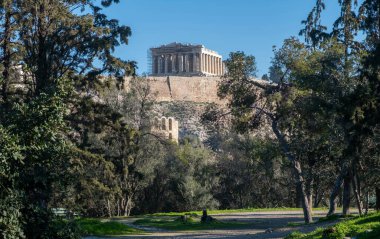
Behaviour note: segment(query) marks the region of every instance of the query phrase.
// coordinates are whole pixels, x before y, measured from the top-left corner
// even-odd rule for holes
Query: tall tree
[[[293,153],[292,153],[288,137],[289,128],[285,127],[282,109],[288,105],[292,97],[292,87],[282,79],[278,84],[272,85],[270,83],[262,84],[252,79],[256,71],[255,58],[252,56],[247,56],[242,52],[230,53],[230,57],[226,62],[226,66],[228,70],[220,84],[218,93],[221,98],[229,98],[229,107],[236,129],[240,132],[254,129],[266,122],[269,124],[274,135],[278,141],[284,155],[289,161],[295,173],[295,180],[301,192],[302,207],[304,212],[304,218],[306,223],[312,222],[312,216],[306,192],[305,181],[302,170],[301,163]],[[209,115],[212,119],[216,116]]]
[[[366,35],[365,43],[368,54],[364,60],[363,67],[361,71],[361,78],[362,84],[357,93],[360,100],[361,98],[360,107],[362,114],[361,120],[365,122],[374,132],[373,138],[378,141],[378,137],[380,117],[380,113],[379,109],[380,105],[380,32],[380,2],[375,0],[365,0],[362,4],[360,8],[361,29]],[[371,168],[374,169],[372,176],[374,180],[371,180],[373,188],[367,191],[375,191],[376,201],[376,207],[378,211],[380,207],[380,186],[378,182],[380,181],[378,171],[379,164],[378,149],[374,153],[374,157],[375,161]]]
[[[22,63],[25,65],[24,71],[34,83],[32,91],[21,105],[10,102],[6,104],[1,104],[2,117],[0,123],[9,129],[10,133],[18,137],[25,163],[23,167],[17,168],[19,172],[17,179],[20,190],[24,192],[22,215],[25,224],[23,229],[27,238],[56,238],[53,233],[49,232],[52,218],[48,206],[53,194],[53,185],[57,186],[62,178],[61,174],[71,167],[69,159],[66,134],[68,129],[64,117],[67,112],[66,104],[73,89],[68,90],[71,81],[85,81],[93,83],[95,78],[101,74],[111,74],[119,80],[126,74],[132,74],[134,70],[134,62],[128,62],[113,56],[116,47],[122,44],[127,44],[131,31],[129,27],[120,25],[116,19],[109,19],[102,12],[102,7],[107,7],[119,0],[107,0],[101,1],[85,0],[64,1],[56,0],[27,0],[23,1],[2,1],[1,11],[5,13],[2,28],[0,35],[4,37],[2,42],[2,64],[6,66],[2,72],[3,83],[3,92],[7,91],[11,69]],[[10,57],[14,50],[14,40],[22,50],[18,52],[17,59]],[[3,94],[3,99],[7,99],[7,95]]]
[[[21,26],[20,33],[20,37],[23,41],[23,45],[25,49],[25,56],[23,60],[33,75],[35,82],[35,91],[37,94],[52,86],[56,80],[67,74],[86,74],[88,78],[94,79],[98,74],[111,73],[118,77],[124,76],[127,73],[132,73],[134,68],[134,63],[125,61],[113,56],[112,53],[117,46],[128,43],[128,38],[131,34],[131,28],[119,25],[117,20],[113,19],[109,19],[101,12],[102,8],[96,5],[96,1],[83,1],[79,0],[71,1],[45,0],[39,0],[37,1],[23,1],[20,3],[21,17],[20,22]],[[108,6],[114,1],[101,1],[102,6]],[[90,14],[81,14],[78,9],[90,11]],[[93,64],[97,60],[101,63],[97,65]]]
[[[355,114],[355,107],[351,107],[356,104],[354,91],[358,84],[358,65],[360,65],[360,57],[361,51],[360,44],[355,39],[359,25],[359,21],[354,8],[357,4],[357,1],[347,0],[339,0],[338,2],[341,7],[340,15],[334,23],[333,30],[330,35],[337,40],[344,48],[344,55],[342,61],[343,62],[341,76],[339,76],[343,88],[337,90],[337,102],[339,102],[336,109],[339,116],[338,121],[343,126],[351,125],[344,131],[346,140],[346,150],[341,160],[341,172],[336,181],[330,197],[330,209],[329,214],[335,213],[335,201],[342,184],[344,185],[343,202],[343,214],[349,214],[350,197],[351,188],[353,185],[357,200],[360,213],[361,211],[361,203],[359,194],[361,190],[356,190],[359,182],[359,177],[356,168],[359,161],[361,134],[363,131],[358,122],[355,123],[352,119]],[[321,12],[325,7],[324,1],[317,1],[308,18],[304,23],[306,24],[306,29],[300,32],[305,35],[307,42],[312,42],[312,47],[322,42],[321,39],[316,38],[310,33],[315,32],[320,32],[319,24],[315,24],[320,21]]]

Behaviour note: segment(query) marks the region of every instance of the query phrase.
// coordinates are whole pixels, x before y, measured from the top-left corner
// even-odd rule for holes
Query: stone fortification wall
[[[179,140],[187,136],[196,136],[203,141],[207,136],[206,130],[200,121],[202,115],[207,106],[211,103],[216,103],[222,108],[226,107],[227,100],[221,100],[217,95],[219,82],[221,81],[220,77],[196,76],[191,77],[171,76],[167,77],[149,76],[148,80],[151,92],[156,94],[155,98],[157,102],[154,111],[157,112],[159,116],[172,117],[179,121]],[[264,128],[254,135],[265,134],[270,131],[264,127]],[[126,89],[128,89],[131,78],[126,78]],[[264,84],[268,84],[268,82],[260,80],[255,80],[259,83]]]
[[[217,95],[218,85],[220,81],[220,77],[214,77],[198,76],[188,77],[172,76],[162,77],[148,76],[149,84],[152,92],[157,94],[156,100],[159,102],[179,102],[183,101],[199,103],[214,103],[224,105],[225,101],[219,99]]]

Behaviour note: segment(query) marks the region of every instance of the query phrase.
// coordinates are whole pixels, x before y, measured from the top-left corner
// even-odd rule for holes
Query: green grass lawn
[[[221,222],[216,220],[208,223],[201,223],[199,218],[195,218],[191,217],[185,222],[179,220],[179,217],[167,217],[163,218],[159,217],[160,218],[146,218],[135,221],[136,225],[153,227],[165,229],[170,230],[180,231],[193,230],[219,229],[226,228],[241,228],[249,225],[245,223],[233,222]]]
[[[207,211],[210,215],[234,213],[245,212],[260,212],[281,211],[301,211],[302,213],[302,208],[289,208],[281,207],[279,208],[254,208],[236,209],[216,210],[209,210]],[[202,215],[202,211],[191,211],[187,212],[173,212],[159,213],[149,214],[146,216],[176,216],[187,215],[191,214]],[[329,208],[313,208],[314,211],[322,210],[326,210]]]
[[[345,237],[354,237],[358,239],[376,239],[380,238],[380,213],[374,213],[364,217],[359,217],[359,216],[348,219],[343,219],[343,221],[338,223],[335,225],[326,229],[320,228],[310,233],[305,234],[298,232],[294,232],[287,236],[286,239],[321,239],[325,238],[330,239],[341,239]]]
[[[114,221],[102,221],[99,219],[89,219],[83,218],[85,219],[79,219],[76,221],[80,229],[84,235],[106,236],[107,235],[120,235],[137,234],[141,234],[143,231],[133,228],[121,223]]]
[[[335,221],[342,219],[346,219],[355,217],[355,215],[341,216],[343,215],[334,214],[329,216],[324,217],[320,217],[319,219],[312,222],[314,224],[326,222]],[[296,227],[306,225],[306,223],[304,222],[289,222],[287,225],[291,227]]]

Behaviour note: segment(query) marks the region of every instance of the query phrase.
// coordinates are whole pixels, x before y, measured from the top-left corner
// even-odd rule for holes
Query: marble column
[[[175,73],[177,71],[176,66],[175,62],[176,64],[176,55],[175,54],[171,54],[171,56],[172,62],[171,60],[172,66],[172,73]]]
[[[205,67],[205,71],[207,74],[208,70],[208,56],[209,55],[205,54],[205,63],[204,61]]]
[[[218,75],[219,75],[218,72],[218,57],[215,57],[215,74]]]
[[[207,64],[208,72],[209,73],[211,73],[211,57],[209,54],[208,57],[207,63],[208,65]]]
[[[214,55],[213,60],[213,64],[214,68],[213,73],[216,74],[216,58]]]
[[[205,61],[206,63],[205,59],[205,55],[206,54],[202,53],[202,71],[205,72],[206,72],[206,66]]]
[[[218,57],[215,57],[215,75],[219,75],[218,72]]]
[[[208,74],[209,70],[209,56],[207,53],[205,56],[206,60],[205,58],[206,71]]]
[[[161,73],[161,69],[162,65],[161,67],[162,61],[161,57],[158,57],[158,65],[157,74],[160,74]]]
[[[222,62],[220,57],[219,60],[219,75],[222,75]]]
[[[211,66],[212,72],[210,73],[215,74],[215,56],[212,56],[211,59]]]
[[[220,59],[218,56],[217,61],[217,75],[220,75]]]
[[[212,68],[213,70],[212,65],[212,57],[213,56],[209,55],[209,73],[213,74],[212,73]]]
[[[224,74],[223,69],[223,61],[221,57],[220,62],[220,74],[223,75]]]
[[[166,55],[164,55],[164,73],[163,71],[164,74],[168,73],[168,56]]]
[[[186,72],[187,70],[187,58],[186,54],[183,54],[183,72]]]
[[[216,76],[217,72],[217,58],[218,57],[214,56],[214,73]]]
[[[216,60],[216,74],[219,75],[220,75],[219,70],[219,57],[217,57]]]
[[[189,67],[190,69],[189,64],[189,54],[185,54],[185,66],[186,72],[189,72]]]
[[[199,71],[202,72],[203,72],[203,53],[199,53]]]
[[[181,72],[183,71],[183,55],[182,54],[178,54],[178,64],[179,68],[178,71]]]
[[[156,57],[153,57],[152,60],[153,64],[152,62],[152,68],[151,71],[152,69],[152,74],[155,74],[156,73],[155,68]]]
[[[198,55],[197,53],[193,53],[193,72],[198,72]]]
[[[213,56],[209,55],[209,62],[208,60],[209,68],[209,73],[212,74],[212,57]]]
[[[211,57],[212,56],[208,55],[208,73],[211,73]]]
[[[182,57],[182,63],[183,61],[182,70],[184,72],[186,72],[186,54],[183,54]]]
[[[217,75],[220,75],[220,69],[219,65],[220,61],[220,59],[218,56],[217,61]]]

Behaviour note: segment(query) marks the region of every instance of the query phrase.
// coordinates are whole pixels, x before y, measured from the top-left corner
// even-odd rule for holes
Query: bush
[[[21,218],[20,206],[19,199],[17,196],[11,194],[7,197],[0,200],[0,238],[15,239],[24,238],[24,235],[22,227]]]
[[[302,238],[305,234],[302,233],[298,231],[295,231],[291,233],[284,238],[287,239],[298,239]]]
[[[80,239],[82,234],[82,233],[79,226],[76,221],[72,220],[68,221],[69,220],[60,219],[55,221],[50,225],[49,230],[49,234],[48,238],[70,239]]]
[[[328,228],[327,229],[323,231],[323,238],[330,239],[343,239],[348,232],[349,232],[349,228],[344,224],[337,224],[336,226]]]
[[[136,234],[141,232],[141,231],[133,228],[121,223],[114,221],[108,221],[102,222],[101,220],[97,219],[80,219],[76,221],[83,235],[89,235],[101,236],[108,235],[117,235]]]
[[[340,222],[333,226],[326,229],[319,228],[312,232],[307,234],[303,234],[299,232],[294,232],[290,234],[285,238],[290,239],[342,239],[346,237],[354,237],[358,239],[375,239],[380,238],[380,213],[375,213],[367,216],[361,217],[356,217],[349,219],[344,219],[344,221]]]

